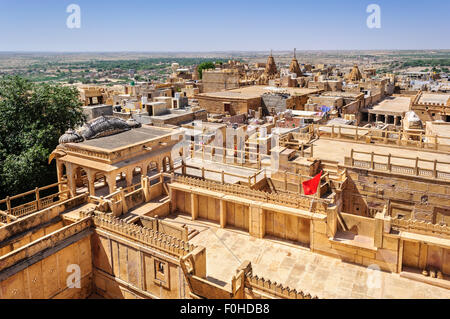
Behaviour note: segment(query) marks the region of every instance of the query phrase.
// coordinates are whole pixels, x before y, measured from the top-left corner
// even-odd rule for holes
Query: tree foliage
[[[78,90],[73,87],[45,84],[37,84],[23,78],[15,76],[0,78],[0,198],[10,195],[27,191],[35,187],[47,185],[56,181],[56,172],[55,165],[48,165],[48,157],[58,144],[58,139],[68,129],[80,125],[85,119],[82,110]]]
[[[215,64],[212,62],[204,62],[200,64],[199,64],[197,69],[199,74],[199,78],[202,79],[203,70],[209,69],[213,69],[215,68]]]

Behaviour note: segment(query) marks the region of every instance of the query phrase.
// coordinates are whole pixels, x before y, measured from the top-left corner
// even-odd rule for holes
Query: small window
[[[157,262],[158,265],[157,270],[159,273],[164,274],[164,264],[161,262]]]
[[[154,261],[154,283],[158,285],[167,289],[170,289],[170,275],[169,266],[167,262],[166,261],[155,258]]]

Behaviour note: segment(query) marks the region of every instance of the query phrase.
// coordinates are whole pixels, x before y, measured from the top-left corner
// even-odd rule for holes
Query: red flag
[[[323,170],[319,174],[310,180],[306,181],[302,183],[305,196],[306,195],[313,195],[317,192],[318,186],[319,186]]]

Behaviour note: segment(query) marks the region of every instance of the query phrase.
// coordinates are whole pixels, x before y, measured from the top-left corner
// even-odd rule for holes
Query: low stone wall
[[[0,299],[15,299],[74,298],[86,298],[91,294],[92,280],[92,257],[89,237],[90,233],[91,219],[87,218],[61,229],[14,251],[0,258]],[[70,277],[74,270],[72,264],[80,267],[80,288],[69,288],[68,283],[77,283]]]

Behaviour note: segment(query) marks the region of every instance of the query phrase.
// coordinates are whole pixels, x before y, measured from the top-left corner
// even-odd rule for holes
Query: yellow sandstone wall
[[[122,237],[118,237],[112,234],[98,230],[92,237],[92,244],[94,256],[94,289],[95,293],[105,298],[122,299],[151,298],[177,299],[182,298],[188,295],[186,283],[177,259],[169,257],[157,251],[151,251],[150,249],[143,251],[141,246]]]
[[[33,264],[0,282],[0,299],[47,299],[51,298],[72,299],[82,299],[87,298],[91,293],[92,289],[92,260],[90,238],[86,237],[45,258]],[[79,265],[81,270],[81,288],[67,288],[67,278],[74,272],[67,272],[68,266],[73,264]]]

